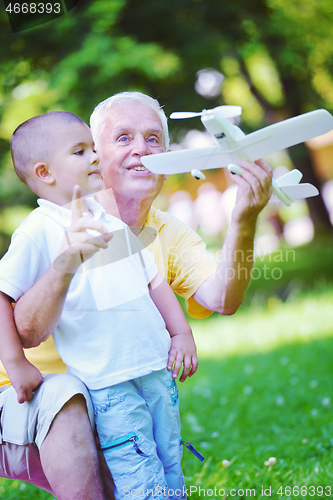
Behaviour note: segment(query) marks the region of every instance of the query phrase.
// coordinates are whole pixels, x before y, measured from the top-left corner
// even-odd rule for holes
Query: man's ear
[[[34,165],[33,170],[34,174],[38,179],[44,183],[48,184],[52,184],[56,181],[55,180],[48,167],[47,163],[41,162],[39,162]]]

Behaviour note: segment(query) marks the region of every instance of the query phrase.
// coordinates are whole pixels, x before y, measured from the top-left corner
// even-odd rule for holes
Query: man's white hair
[[[117,104],[133,101],[139,101],[145,104],[154,110],[158,115],[161,121],[164,141],[165,149],[168,150],[170,141],[168,131],[167,118],[158,101],[147,95],[140,92],[121,92],[123,93],[118,93],[108,98],[97,105],[90,117],[90,125],[93,137],[97,147],[98,147],[101,134],[103,130],[103,118],[108,109]]]

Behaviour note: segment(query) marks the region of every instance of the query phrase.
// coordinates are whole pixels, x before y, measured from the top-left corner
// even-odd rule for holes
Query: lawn
[[[184,466],[188,487],[192,486],[192,498],[199,498],[199,486],[212,498],[223,498],[223,491],[236,499],[252,496],[262,497],[262,487],[268,495],[270,487],[273,498],[295,498],[299,489],[299,496],[305,498],[333,498],[333,432],[332,407],[333,367],[332,363],[333,341],[333,287],[327,287],[315,296],[307,295],[294,299],[287,304],[274,304],[274,310],[257,310],[241,313],[233,318],[213,319],[209,324],[196,322],[194,329],[201,358],[198,374],[180,387],[182,408],[183,438],[191,441],[206,458],[202,464],[185,449],[184,454]],[[276,457],[276,464],[268,468],[264,463],[271,457]],[[294,488],[294,495],[289,495],[288,487]],[[223,467],[223,460],[231,462],[227,467]],[[221,495],[213,493],[215,488],[221,491]],[[326,487],[321,494],[320,486]]]
[[[264,273],[252,283],[242,306],[233,317],[222,317],[215,315],[206,320],[190,320],[197,343],[200,362],[197,374],[180,386],[182,437],[193,445],[206,459],[201,463],[188,449],[184,448],[183,465],[189,498],[249,498],[271,497],[275,499],[314,498],[333,498],[333,310],[333,261],[332,240],[327,239],[298,249],[288,258],[285,250],[280,261],[272,255],[255,263],[263,272],[264,265],[282,269],[279,279],[265,279]],[[18,499],[53,499],[50,495],[18,482],[0,480],[0,498],[5,500]],[[274,465],[264,465],[271,456],[277,458]]]

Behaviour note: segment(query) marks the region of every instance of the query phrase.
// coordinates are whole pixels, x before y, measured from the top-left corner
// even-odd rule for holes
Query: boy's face
[[[99,164],[99,158],[95,151],[94,142],[89,127],[84,124],[77,123],[73,123],[63,127],[51,149],[49,165],[49,170],[55,180],[57,189],[60,195],[65,203],[71,201],[74,186],[79,185],[81,189],[81,195],[86,196],[101,189],[101,172]]]

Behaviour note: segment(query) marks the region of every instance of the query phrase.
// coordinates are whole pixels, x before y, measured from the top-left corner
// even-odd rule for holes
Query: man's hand
[[[171,344],[167,366],[167,370],[171,371],[173,366],[173,378],[177,378],[182,365],[183,363],[183,370],[180,378],[180,382],[184,382],[188,376],[191,377],[197,371],[198,365],[198,361],[196,352],[196,348],[192,333],[190,334],[178,334],[171,337]]]
[[[33,392],[39,387],[43,380],[42,375],[37,368],[33,365],[24,357],[19,363],[13,363],[13,367],[10,363],[6,362],[6,370],[11,383],[17,393],[17,401],[20,403],[24,403],[26,401],[30,401],[33,397]]]
[[[71,224],[67,230],[59,256],[55,260],[53,264],[54,269],[63,273],[75,274],[79,266],[101,249],[106,249],[108,245],[108,241],[112,238],[112,233],[108,233],[105,227],[99,222],[89,218],[83,217],[83,212],[81,202],[81,194],[79,186],[75,186],[73,190],[73,196],[71,208],[72,216]],[[91,230],[101,234],[94,237],[87,231]]]
[[[233,175],[233,180],[238,186],[236,204],[232,216],[233,222],[249,222],[256,221],[259,214],[269,200],[272,194],[272,170],[270,167],[264,160],[261,159],[253,163],[246,161],[241,162],[240,166],[242,170],[242,175]]]

